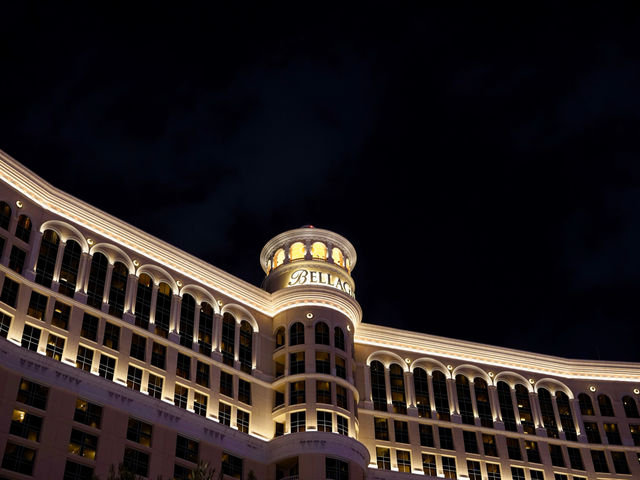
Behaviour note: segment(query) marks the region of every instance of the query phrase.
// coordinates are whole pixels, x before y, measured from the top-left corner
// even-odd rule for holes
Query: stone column
[[[53,274],[53,280],[57,286],[59,283],[60,272],[62,260],[64,255],[64,252],[66,247],[66,243],[61,238],[58,247],[56,259]]]
[[[32,243],[30,249],[27,256],[26,267],[24,270],[24,276],[31,281],[35,281],[35,273],[36,265],[38,258],[43,235],[40,231],[35,231],[33,237]]]

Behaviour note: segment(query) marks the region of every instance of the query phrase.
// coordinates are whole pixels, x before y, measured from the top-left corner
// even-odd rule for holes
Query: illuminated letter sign
[[[325,285],[330,286],[346,293],[349,295],[353,296],[353,290],[351,286],[348,282],[336,277],[332,277],[330,273],[318,271],[311,271],[304,269],[300,269],[293,272],[288,283],[288,287],[300,285]]]

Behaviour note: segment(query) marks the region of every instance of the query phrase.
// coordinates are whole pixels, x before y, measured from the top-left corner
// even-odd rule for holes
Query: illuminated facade
[[[640,364],[570,360],[421,334],[363,323],[351,272],[356,266],[356,251],[345,238],[326,230],[304,227],[275,236],[263,249],[259,259],[267,276],[261,289],[249,284],[57,190],[0,151],[0,427],[1,479],[106,477],[110,465],[122,462],[144,478],[186,478],[200,458],[230,478],[269,480],[446,478],[535,480],[620,479],[640,478]]]

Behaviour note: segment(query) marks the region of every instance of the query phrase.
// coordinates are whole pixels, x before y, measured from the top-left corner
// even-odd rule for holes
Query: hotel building
[[[267,276],[259,289],[57,189],[0,151],[0,479],[87,479],[94,474],[106,480],[110,466],[122,463],[143,478],[187,478],[199,460],[206,461],[226,478],[269,480],[454,478],[480,480],[563,480],[640,478],[640,364],[567,359],[439,337],[364,323],[351,272],[356,266],[356,251],[346,239],[336,233],[308,226],[282,233],[264,245],[259,260]]]

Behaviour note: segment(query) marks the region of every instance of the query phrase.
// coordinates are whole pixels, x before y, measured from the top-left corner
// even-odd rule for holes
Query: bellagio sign
[[[300,285],[324,285],[332,287],[344,292],[351,296],[354,296],[353,289],[351,285],[347,281],[340,278],[327,272],[316,271],[304,269],[298,269],[291,273],[290,279],[287,285],[289,287]]]

